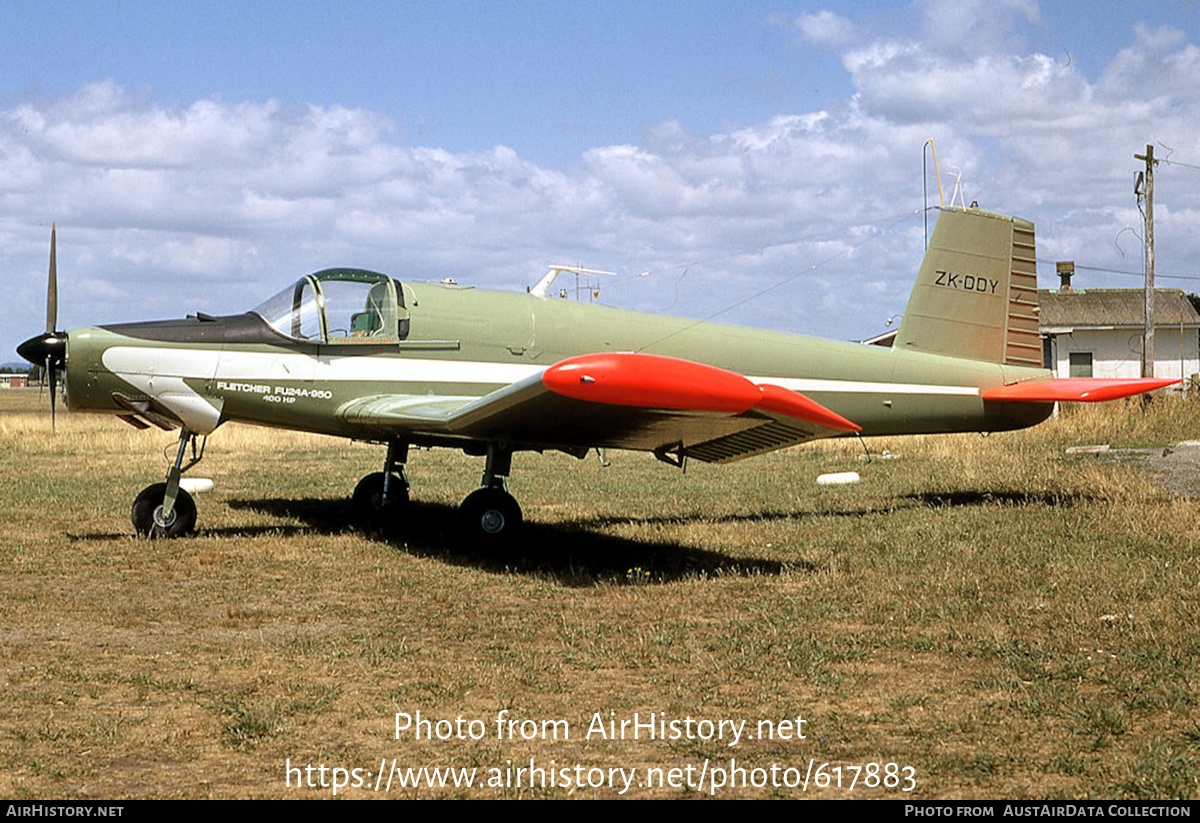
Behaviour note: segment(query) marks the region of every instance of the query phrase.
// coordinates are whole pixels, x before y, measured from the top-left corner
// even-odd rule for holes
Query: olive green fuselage
[[[366,342],[346,338],[326,343],[292,340],[271,330],[255,314],[79,329],[69,332],[66,378],[67,402],[73,410],[127,414],[130,404],[143,404],[199,433],[208,433],[226,419],[356,438],[364,434],[340,415],[342,407],[368,396],[401,395],[468,398],[484,396],[576,354],[639,351],[696,361],[796,390],[861,426],[865,435],[1001,430],[1033,425],[1049,416],[1050,404],[996,404],[983,402],[978,389],[1046,375],[1045,371],[647,314],[586,303],[438,284],[405,283],[402,288],[407,325],[402,339]],[[542,444],[513,444],[534,449]]]

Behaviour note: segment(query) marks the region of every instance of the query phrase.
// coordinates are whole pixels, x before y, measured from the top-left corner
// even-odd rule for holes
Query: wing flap
[[[1136,378],[1130,379],[1075,378],[1059,378],[1047,380],[1017,383],[984,389],[980,392],[983,400],[1002,402],[1099,402],[1129,397],[1152,391],[1181,382],[1177,379]]]
[[[771,420],[763,425],[692,446],[686,449],[687,456],[706,462],[727,463],[815,440],[818,435],[810,428],[795,426],[779,420]]]

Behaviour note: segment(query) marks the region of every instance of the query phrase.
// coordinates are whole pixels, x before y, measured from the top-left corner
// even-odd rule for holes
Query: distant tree
[[[1197,311],[1200,312],[1200,295],[1193,293],[1187,293],[1187,297]]]

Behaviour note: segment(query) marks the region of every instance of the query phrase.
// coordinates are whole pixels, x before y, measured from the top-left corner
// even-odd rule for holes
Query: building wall
[[[1055,335],[1051,351],[1053,371],[1057,377],[1070,377],[1069,355],[1073,352],[1092,352],[1093,376],[1100,378],[1136,378],[1141,376],[1142,330],[1126,328],[1106,330],[1078,330],[1070,334]],[[1155,330],[1155,376],[1163,378],[1182,378],[1186,381],[1200,374],[1200,344],[1196,329],[1184,327],[1182,337],[1179,329],[1159,328]]]

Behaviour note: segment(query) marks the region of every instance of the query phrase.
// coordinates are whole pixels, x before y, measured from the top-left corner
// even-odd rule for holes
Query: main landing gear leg
[[[461,505],[467,529],[471,535],[492,543],[499,542],[509,538],[520,528],[522,521],[521,509],[515,499],[506,491],[506,481],[511,469],[512,450],[495,443],[488,443],[487,460],[481,488],[470,494]]]
[[[137,534],[153,538],[171,538],[188,534],[194,530],[197,514],[195,503],[188,492],[180,488],[181,475],[202,460],[206,440],[197,448],[197,435],[183,428],[180,435],[178,451],[173,464],[169,470],[165,483],[154,484],[143,489],[134,501],[131,512],[131,519]],[[187,465],[182,464],[190,444],[192,456]]]
[[[401,510],[409,501],[409,484],[405,470],[409,444],[398,440],[389,441],[383,472],[368,474],[358,483],[353,494],[352,502],[359,520],[366,523],[380,523]]]

